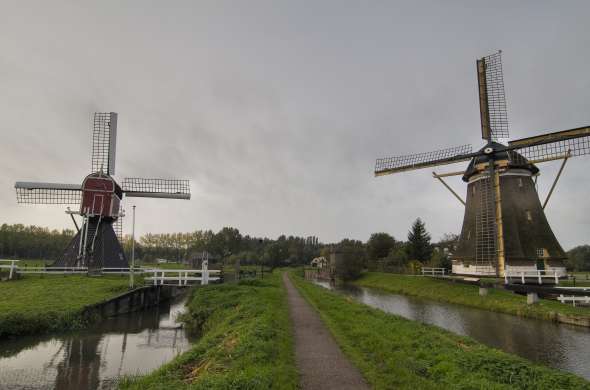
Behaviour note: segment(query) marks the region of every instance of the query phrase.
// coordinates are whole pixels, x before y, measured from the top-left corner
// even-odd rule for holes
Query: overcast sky
[[[274,237],[280,234],[316,235],[325,243],[348,237],[366,240],[372,232],[385,231],[403,240],[413,219],[422,216],[435,240],[446,232],[460,233],[464,207],[426,170],[373,178],[374,158],[432,150],[469,143],[481,147],[474,60],[502,48],[510,130],[513,139],[590,124],[590,1],[484,1],[289,1],[165,1],[37,2],[0,0],[0,193],[0,223],[23,223],[59,228],[74,227],[61,206],[17,205],[13,185],[17,180],[79,183],[90,170],[91,120],[93,111],[119,112],[116,178],[133,177],[190,178],[192,200],[127,199],[126,206],[137,205],[137,230],[140,234],[237,227],[245,234]],[[589,241],[590,207],[590,156],[572,158],[547,209],[548,220],[565,249]],[[543,199],[560,164],[556,162],[541,165],[540,192]],[[464,196],[466,187],[457,177],[448,182]],[[463,169],[466,164],[441,167],[438,172]],[[130,233],[129,217],[124,230]]]

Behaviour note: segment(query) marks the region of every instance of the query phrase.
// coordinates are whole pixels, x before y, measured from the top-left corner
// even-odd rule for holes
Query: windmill
[[[504,276],[506,271],[534,271],[542,269],[565,276],[564,260],[566,255],[549,226],[544,210],[569,157],[590,154],[590,127],[583,127],[510,141],[505,144],[498,140],[509,138],[506,104],[500,51],[476,61],[482,138],[487,144],[473,153],[471,144],[424,153],[377,159],[375,169],[376,176],[469,161],[466,171],[438,174],[433,171],[433,176],[442,182],[465,207],[463,224],[457,248],[453,255],[453,273],[468,275],[489,275]],[[562,159],[562,164],[545,201],[541,204],[536,187],[539,170],[536,164]],[[465,202],[442,178],[462,174],[462,180],[467,183],[467,196]]]
[[[78,232],[65,250],[63,256],[53,265],[60,267],[88,267],[89,271],[95,272],[103,268],[128,268],[128,262],[114,229],[113,224],[117,228],[123,215],[121,203],[124,197],[138,197],[180,199],[190,199],[190,185],[188,180],[137,178],[124,178],[120,186],[113,177],[115,173],[116,140],[117,132],[117,113],[94,113],[91,163],[92,173],[85,177],[82,184],[74,184],[27,182],[16,182],[15,186],[18,203],[29,204],[78,205],[79,209],[75,211],[66,211],[72,218]],[[82,219],[81,228],[77,224],[73,214],[81,215]]]

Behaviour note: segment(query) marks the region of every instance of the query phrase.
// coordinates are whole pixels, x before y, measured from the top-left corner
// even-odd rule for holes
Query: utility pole
[[[130,282],[130,288],[134,288],[134,277],[135,255],[135,211],[136,207],[134,204],[132,207],[133,211],[132,212],[132,238],[131,259],[131,263]]]

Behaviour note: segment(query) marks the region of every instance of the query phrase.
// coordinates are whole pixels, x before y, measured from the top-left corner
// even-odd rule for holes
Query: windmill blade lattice
[[[181,179],[165,179],[143,178],[125,178],[122,183],[122,187],[123,191],[127,197],[142,197],[165,198],[190,199],[190,181]]]
[[[21,204],[72,205],[79,205],[81,201],[81,186],[74,184],[50,183],[22,182],[16,182],[15,187],[17,198],[17,203]]]
[[[533,162],[539,162],[562,158],[566,156],[580,156],[590,154],[590,127],[579,128],[546,134],[522,139],[509,142],[509,148],[516,150],[521,155]]]
[[[376,160],[375,173],[376,176],[391,174],[404,171],[413,170],[440,165],[451,164],[464,161],[468,161],[471,157],[472,148],[471,144],[454,147],[430,152],[409,155],[378,159]]]
[[[480,110],[482,133],[482,138],[489,140],[496,140],[509,137],[507,111],[501,57],[501,51],[477,60]]]
[[[97,172],[102,171],[111,175],[115,174],[116,141],[117,131],[117,113],[112,112],[108,113],[94,113],[93,131],[92,152],[92,172]]]

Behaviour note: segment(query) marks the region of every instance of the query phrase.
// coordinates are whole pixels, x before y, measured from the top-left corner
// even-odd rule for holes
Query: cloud
[[[128,199],[126,205],[137,204],[139,233],[236,227],[246,233],[275,237],[280,234],[317,235],[325,242],[348,237],[366,240],[373,231],[387,231],[402,239],[416,216],[422,217],[436,239],[446,232],[460,232],[462,206],[424,170],[376,179],[372,174],[375,158],[431,150],[468,143],[481,146],[474,59],[502,48],[512,136],[517,137],[587,125],[590,78],[583,65],[589,61],[586,15],[590,8],[585,2],[555,5],[499,4],[482,9],[424,1],[404,4],[383,3],[360,6],[345,2],[320,2],[312,6],[295,2],[206,3],[180,2],[166,6],[134,2],[103,2],[82,7],[69,4],[8,5],[0,18],[0,76],[1,148],[0,207],[3,222],[69,227],[71,223],[60,207],[28,207],[15,204],[13,182],[19,180],[80,182],[90,169],[90,120],[93,111],[118,111],[119,117],[117,176],[190,178],[193,192],[192,201]],[[547,213],[556,234],[566,248],[587,241],[588,207],[583,201],[590,188],[584,177],[588,159],[584,156],[570,161]],[[554,163],[543,167],[540,191],[544,195],[557,168]],[[460,180],[450,180],[460,194],[466,189]]]

